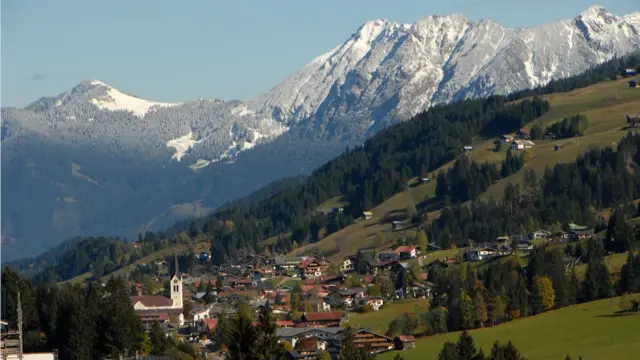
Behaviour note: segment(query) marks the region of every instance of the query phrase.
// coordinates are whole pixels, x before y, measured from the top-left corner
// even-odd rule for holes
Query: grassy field
[[[474,330],[470,332],[477,346],[488,354],[494,341],[506,342],[511,340],[519,351],[529,360],[562,360],[568,353],[575,359],[580,355],[586,360],[594,359],[603,360],[609,359],[614,360],[637,359],[640,352],[640,314],[617,316],[613,313],[618,310],[619,298],[614,298],[612,304],[610,299],[573,306],[489,328]],[[405,360],[436,359],[445,341],[456,341],[460,333],[451,333],[418,339],[415,349],[400,352]],[[396,351],[378,355],[379,360],[391,359],[398,353]]]
[[[551,94],[543,97],[551,103],[551,111],[535,121],[542,125],[548,125],[565,117],[579,113],[586,114],[589,124],[584,136],[575,139],[535,141],[536,147],[527,150],[531,155],[529,162],[525,165],[525,169],[533,169],[540,177],[546,166],[552,166],[558,163],[570,162],[591,148],[614,145],[627,133],[625,115],[638,113],[640,106],[640,90],[629,88],[625,80],[605,82],[571,92]],[[336,233],[332,234],[315,244],[307,245],[296,249],[295,254],[309,253],[316,248],[325,251],[338,249],[338,253],[329,259],[334,260],[346,255],[353,254],[360,248],[371,248],[399,237],[415,237],[415,230],[395,232],[391,231],[391,224],[382,220],[386,215],[403,210],[410,204],[419,204],[434,197],[436,181],[412,186],[409,189],[395,195],[371,210],[373,218],[368,220],[360,219],[354,224]],[[472,161],[501,163],[504,159],[507,151],[506,146],[499,152],[492,151],[494,139],[477,138],[473,143],[474,150],[466,153]],[[519,172],[494,184],[482,195],[480,199],[487,199],[492,196],[500,199],[508,183],[523,184],[524,169]],[[428,174],[433,180],[438,171],[448,169],[453,161]],[[428,212],[428,219],[433,220],[439,216],[439,209],[433,209]],[[322,206],[341,204],[342,199],[335,197]],[[559,151],[554,151],[554,144],[562,143],[565,147]]]
[[[386,332],[391,321],[403,313],[408,312],[419,312],[428,310],[428,302],[423,299],[421,300],[411,300],[399,301],[392,303],[387,307],[382,308],[379,311],[362,314],[353,314],[348,318],[349,325],[355,328],[365,328],[378,333],[383,334]]]

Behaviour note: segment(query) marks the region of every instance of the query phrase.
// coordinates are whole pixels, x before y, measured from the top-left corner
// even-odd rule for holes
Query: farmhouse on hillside
[[[514,150],[519,150],[524,149],[531,148],[536,145],[531,141],[529,140],[516,140],[512,142],[512,144],[511,148]]]

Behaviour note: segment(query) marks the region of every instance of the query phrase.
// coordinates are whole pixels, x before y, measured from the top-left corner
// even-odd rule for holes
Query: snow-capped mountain
[[[160,103],[142,99],[97,80],[85,81],[58,96],[41,98],[25,108],[2,108],[3,242],[41,239],[42,250],[74,234],[131,234],[167,225],[180,216],[196,215],[245,194],[275,179],[311,170],[349,145],[357,144],[376,131],[407,118],[435,104],[534,87],[555,79],[575,74],[611,58],[640,49],[640,12],[618,17],[595,5],[572,19],[553,22],[534,28],[508,29],[491,20],[471,21],[462,15],[428,16],[414,24],[401,24],[383,19],[368,21],[339,46],[318,57],[260,97],[246,102],[199,99],[174,103]],[[11,256],[25,256],[23,244]],[[3,258],[12,249],[3,247]]]

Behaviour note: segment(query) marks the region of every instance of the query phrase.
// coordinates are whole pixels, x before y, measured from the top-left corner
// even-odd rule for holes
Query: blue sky
[[[279,0],[230,1],[120,0],[99,1],[73,0],[55,1],[2,0],[1,16],[2,106],[23,106],[43,95],[56,95],[87,79],[99,79],[117,88],[144,98],[160,101],[176,101],[204,97],[227,99],[249,99],[268,90],[314,57],[331,49],[344,41],[365,21],[380,18],[411,24],[429,14],[463,13],[472,20],[491,18],[508,27],[535,26],[554,20],[571,18],[595,2],[580,0],[436,0],[395,1],[383,0],[327,0],[321,1]],[[640,10],[637,0],[599,0],[599,4],[617,15]]]

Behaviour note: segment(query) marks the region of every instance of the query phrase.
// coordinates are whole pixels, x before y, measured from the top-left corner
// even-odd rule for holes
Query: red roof
[[[288,320],[278,320],[276,321],[275,322],[276,326],[281,327],[294,327],[295,325],[296,324],[292,321]]]
[[[137,315],[139,316],[141,321],[169,321],[169,314],[165,312],[162,312],[158,313],[141,313]]]
[[[314,261],[317,260],[313,257],[309,257],[299,263],[297,267],[301,269],[303,269],[307,267],[309,265]]]
[[[318,339],[315,337],[312,337],[308,338],[303,338],[298,341],[297,342],[295,348],[299,350],[306,351],[313,351],[317,349],[318,347]]]
[[[209,330],[210,331],[215,331],[215,330],[217,326],[217,319],[213,318],[214,319],[204,319],[203,321],[205,325]]]
[[[403,342],[415,342],[415,337],[410,335],[400,335],[402,336],[398,336],[399,340]]]
[[[133,296],[130,298],[132,306],[139,302],[141,302],[144,306],[149,307],[165,307],[172,306],[173,302],[170,298],[163,296],[154,296],[145,295],[141,296]]]
[[[401,246],[395,249],[395,252],[399,254],[400,253],[409,253],[416,249],[418,247],[414,245],[403,245],[405,246]]]
[[[345,314],[341,311],[330,311],[328,312],[310,312],[304,313],[304,318],[306,322],[323,321],[340,321]]]

